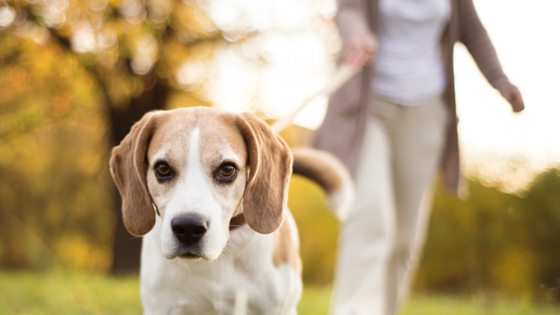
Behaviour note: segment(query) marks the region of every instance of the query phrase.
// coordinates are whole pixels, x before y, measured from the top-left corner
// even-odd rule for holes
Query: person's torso
[[[451,17],[451,4],[449,0],[379,0],[379,28],[377,33],[379,44],[375,62],[375,74],[373,84],[373,88],[376,93],[389,96],[396,99],[402,100],[403,105],[416,105],[417,101],[435,96],[442,93],[446,85],[445,72],[440,53],[440,46],[442,34]]]

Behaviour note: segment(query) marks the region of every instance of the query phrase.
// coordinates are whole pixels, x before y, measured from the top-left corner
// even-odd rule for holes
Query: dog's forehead
[[[181,160],[188,155],[189,146],[192,136],[196,134],[201,157],[203,160],[224,158],[231,159],[243,159],[239,163],[246,159],[247,151],[244,139],[236,123],[238,118],[235,114],[211,108],[189,108],[187,109],[179,109],[160,113],[161,116],[149,146],[147,157],[151,160],[154,155],[165,155],[165,159],[172,160]]]

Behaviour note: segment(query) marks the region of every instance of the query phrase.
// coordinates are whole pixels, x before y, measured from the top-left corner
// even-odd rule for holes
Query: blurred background
[[[141,309],[138,294],[140,239],[128,235],[120,219],[120,198],[108,170],[109,150],[123,139],[133,123],[149,110],[195,106],[215,106],[238,112],[252,111],[271,121],[287,114],[322,87],[333,72],[341,43],[333,18],[336,12],[336,0],[48,0],[0,0],[0,314],[138,314]],[[522,91],[528,108],[521,114],[512,114],[507,103],[487,84],[463,46],[457,47],[455,62],[463,167],[471,193],[463,200],[454,199],[437,186],[427,242],[410,302],[405,307],[403,314],[558,314],[560,306],[560,222],[560,99],[555,95],[560,83],[560,44],[558,40],[560,3],[556,0],[475,0],[476,8],[493,41],[508,76]],[[300,227],[305,292],[300,308],[300,314],[326,314],[336,246],[337,223],[326,207],[323,192],[307,179],[293,177],[290,188],[289,205]],[[281,136],[293,147],[307,145],[326,113],[326,98],[311,104]]]

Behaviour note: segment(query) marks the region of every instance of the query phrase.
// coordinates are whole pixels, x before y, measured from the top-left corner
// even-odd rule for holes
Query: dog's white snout
[[[210,224],[210,220],[206,218],[199,214],[193,213],[187,214],[179,215],[173,218],[171,222],[171,228],[176,238],[183,244],[189,246],[197,244],[207,232]]]

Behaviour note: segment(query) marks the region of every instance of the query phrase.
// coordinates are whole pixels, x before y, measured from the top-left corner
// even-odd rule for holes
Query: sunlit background
[[[0,0],[0,314],[56,314],[93,313],[137,314],[140,310],[137,276],[139,242],[128,235],[118,220],[120,201],[108,171],[109,151],[147,110],[195,106],[215,106],[238,112],[252,111],[269,120],[285,116],[326,83],[336,67],[335,60],[342,45],[334,22],[335,0],[165,0],[89,0],[12,1]],[[411,302],[405,307],[404,314],[458,314],[458,308],[468,314],[557,314],[560,285],[560,176],[557,168],[560,163],[560,99],[555,94],[560,81],[559,1],[553,0],[474,0],[476,8],[491,37],[507,75],[522,91],[527,108],[522,114],[513,114],[506,101],[486,82],[463,45],[457,45],[455,54],[456,82],[463,167],[471,192],[466,200],[457,200],[437,187],[428,239]],[[300,314],[325,314],[335,255],[337,224],[325,205],[323,192],[307,180],[296,177],[291,182],[289,205],[299,224],[306,290],[300,308]],[[291,146],[307,145],[325,116],[327,99],[319,100],[307,107],[282,135]],[[105,274],[120,275],[133,272],[131,277],[113,278]]]
[[[556,40],[560,29],[560,20],[554,17],[560,9],[560,2],[552,0],[525,1],[521,0],[474,0],[477,10],[492,39],[507,75],[522,91],[528,109],[521,114],[512,114],[508,103],[487,83],[463,45],[458,45],[455,57],[457,97],[462,151],[467,174],[477,175],[489,183],[499,184],[507,191],[524,190],[536,174],[560,161],[560,123],[560,99],[555,96],[560,80],[560,41]],[[216,105],[238,111],[253,110],[258,107],[273,118],[285,116],[322,86],[334,69],[334,56],[342,45],[332,22],[336,9],[334,1],[255,1],[236,4],[232,1],[213,1],[207,9],[218,26],[227,30],[244,29],[257,30],[263,32],[257,38],[231,49],[218,53],[216,64],[218,71],[209,73],[212,82],[209,96]],[[316,130],[325,116],[327,99],[309,106],[296,120],[296,124]],[[264,59],[264,64],[255,63],[255,52]]]

